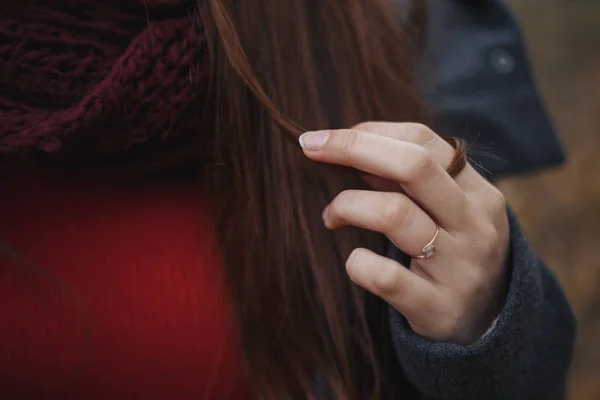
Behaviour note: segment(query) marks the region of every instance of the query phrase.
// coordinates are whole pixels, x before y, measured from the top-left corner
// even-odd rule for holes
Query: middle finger
[[[445,228],[454,231],[463,229],[472,211],[471,206],[464,191],[445,171],[443,167],[422,146],[363,131],[349,130],[341,130],[310,132],[313,136],[304,141],[304,149],[307,156],[317,161],[350,166],[368,173],[398,182],[409,196],[426,210]],[[319,134],[322,144],[319,149],[308,144],[316,139]]]

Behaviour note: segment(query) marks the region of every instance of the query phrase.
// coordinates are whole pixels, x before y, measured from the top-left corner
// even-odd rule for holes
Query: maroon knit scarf
[[[182,157],[190,156],[190,139],[199,137],[200,117],[208,74],[205,40],[193,22],[191,6],[182,0],[19,0],[1,2],[0,7],[0,155],[42,156],[52,159],[102,160],[122,154],[152,155],[152,163],[180,162]]]

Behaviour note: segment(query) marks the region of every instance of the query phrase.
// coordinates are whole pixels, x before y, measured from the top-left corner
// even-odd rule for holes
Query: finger
[[[364,122],[352,127],[353,130],[358,130],[373,133],[382,136],[415,144],[423,147],[429,151],[434,159],[440,163],[445,169],[449,166],[453,157],[453,150],[451,146],[434,132],[426,126],[418,123],[369,122]]]
[[[422,124],[416,123],[369,122],[364,122],[353,127],[352,129],[361,131],[370,132],[382,136],[415,144],[424,147],[438,163],[440,163],[445,170],[447,170],[455,155],[455,149],[445,140],[428,127]],[[461,188],[467,191],[478,188],[482,185],[484,180],[470,164],[467,164],[463,170],[454,178]]]
[[[421,145],[431,153],[433,157],[446,169],[454,156],[455,150],[449,143],[426,126],[417,123],[364,122],[354,126],[353,129],[361,130],[374,133],[378,135]],[[505,224],[506,216],[506,202],[501,192],[494,186],[482,177],[471,165],[467,164],[464,168],[454,179],[465,192],[468,199],[477,209],[485,210],[486,214],[491,215],[501,225]],[[367,175],[363,178],[374,190],[387,191],[399,190],[393,188],[394,182],[372,175]]]
[[[367,132],[351,130],[326,131],[308,132],[301,137],[301,143],[307,156],[313,160],[353,167],[362,171],[398,182],[410,197],[425,209],[444,227],[450,230],[458,230],[464,228],[464,222],[470,215],[470,205],[464,192],[436,160],[432,158],[428,151],[418,145]]]
[[[434,285],[423,278],[413,273],[402,265],[391,259],[376,254],[369,250],[360,248],[353,251],[346,263],[346,271],[353,282],[380,297],[401,313],[413,324],[418,326],[422,320],[436,314],[442,301],[441,295]]]
[[[348,190],[341,193],[328,205],[323,214],[324,224],[330,229],[337,229],[347,225],[355,226],[384,234],[401,250],[407,254],[416,256],[421,254],[423,248],[433,237],[437,228],[435,222],[409,198],[399,193]],[[436,244],[440,251],[443,250],[440,246],[441,238],[437,238]]]

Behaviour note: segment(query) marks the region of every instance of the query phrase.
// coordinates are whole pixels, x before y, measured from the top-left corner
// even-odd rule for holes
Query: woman
[[[410,68],[418,40],[417,7],[400,22],[387,1],[245,0],[206,0],[193,5],[174,0],[57,0],[51,3],[35,0],[2,5],[3,56],[1,137],[3,191],[0,215],[2,317],[0,398],[125,399],[135,398],[203,399],[368,399],[561,399],[573,341],[573,317],[560,289],[526,242],[500,193],[465,162],[460,140],[442,137],[430,130],[414,90]]]

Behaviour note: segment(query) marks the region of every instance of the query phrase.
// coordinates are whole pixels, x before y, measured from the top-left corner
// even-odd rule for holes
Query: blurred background
[[[518,215],[529,238],[557,276],[566,291],[579,320],[579,332],[570,383],[570,400],[600,400],[600,81],[600,0],[507,0],[519,19],[527,42],[537,81],[553,119],[562,136],[568,152],[568,163],[558,169],[501,181],[499,185]]]

